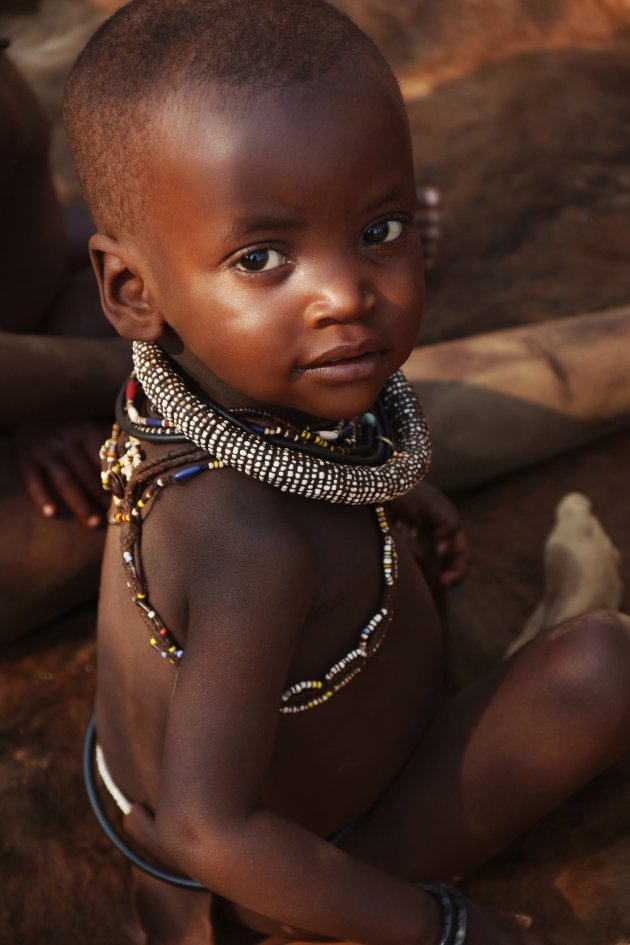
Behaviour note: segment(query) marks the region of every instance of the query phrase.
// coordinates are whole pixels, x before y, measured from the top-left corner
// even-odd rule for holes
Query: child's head
[[[368,407],[385,380],[409,353],[419,326],[423,299],[420,243],[412,223],[415,193],[408,127],[395,78],[370,40],[343,14],[319,0],[136,0],[109,20],[87,46],[67,84],[66,123],[84,187],[100,232],[91,245],[105,311],[124,337],[161,341],[213,396],[228,405],[258,403],[328,417],[352,415]]]

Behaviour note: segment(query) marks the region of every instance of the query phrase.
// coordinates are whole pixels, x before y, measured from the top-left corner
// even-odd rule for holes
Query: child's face
[[[151,248],[145,285],[162,318],[179,336],[187,353],[179,359],[215,399],[227,406],[258,405],[325,418],[351,417],[370,407],[389,375],[399,367],[411,351],[419,329],[424,299],[421,247],[414,223],[415,189],[407,127],[389,89],[369,75],[350,80],[337,76],[306,98],[289,90],[240,102],[235,110],[200,107],[167,131],[150,169],[149,212]]]

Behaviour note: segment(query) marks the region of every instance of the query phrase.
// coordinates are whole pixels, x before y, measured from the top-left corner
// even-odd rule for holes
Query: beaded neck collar
[[[382,393],[382,403],[390,428],[393,451],[388,458],[375,459],[376,465],[369,465],[348,453],[311,451],[299,436],[295,441],[284,438],[279,442],[269,439],[219,408],[204,401],[191,390],[162,349],[156,343],[134,342],[133,351],[135,373],[150,401],[162,416],[162,431],[171,428],[225,465],[284,491],[310,498],[353,505],[368,505],[388,501],[406,492],[425,477],[431,454],[429,428],[416,395],[399,370],[387,381]]]

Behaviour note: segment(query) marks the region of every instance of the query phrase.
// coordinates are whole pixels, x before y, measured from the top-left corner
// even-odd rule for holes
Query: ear
[[[154,341],[161,335],[164,328],[164,320],[154,305],[151,294],[142,274],[142,264],[124,244],[113,238],[97,232],[89,240],[90,257],[98,284],[103,311],[118,333],[127,340]]]

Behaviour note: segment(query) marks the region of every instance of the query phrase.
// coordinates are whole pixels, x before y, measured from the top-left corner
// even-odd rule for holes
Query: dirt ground
[[[339,3],[377,38],[400,74],[413,126],[418,180],[439,185],[445,197],[444,239],[438,266],[430,277],[424,343],[628,303],[630,294],[630,3],[620,0],[345,0]],[[93,608],[5,653],[0,668],[0,793],[3,815],[0,836],[0,941],[17,945],[68,943],[75,945],[124,945],[138,941],[126,899],[127,869],[101,834],[88,809],[80,776],[80,744],[94,689]],[[573,489],[586,492],[627,563],[630,559],[630,516],[624,515],[630,452],[630,434],[625,432],[457,499],[474,548],[470,577],[451,599],[455,671],[463,682],[498,664],[502,651],[535,605],[542,583],[541,548],[559,498]],[[614,768],[468,882],[469,891],[481,900],[532,913],[556,945],[617,945],[630,939],[630,760]],[[87,0],[5,0],[0,8],[0,33],[14,37],[13,54],[34,83],[55,121],[58,117],[60,92],[67,63],[103,13]],[[60,133],[56,132],[54,157],[62,193],[78,198]]]

